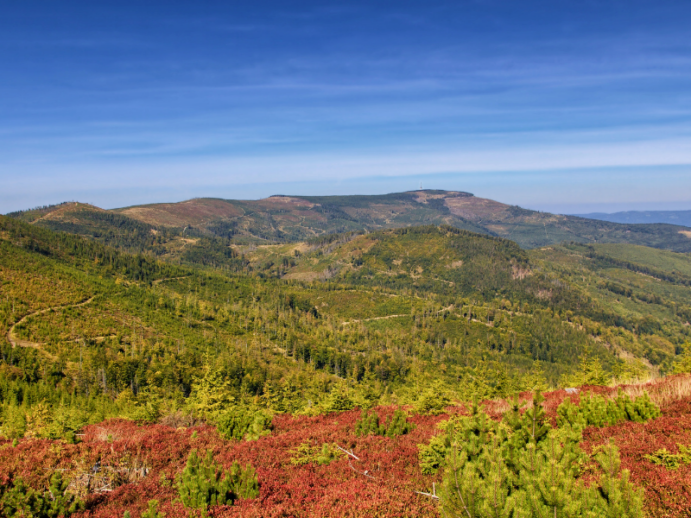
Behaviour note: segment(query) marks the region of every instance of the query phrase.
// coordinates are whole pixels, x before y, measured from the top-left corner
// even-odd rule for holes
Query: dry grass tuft
[[[88,495],[93,494],[100,494],[110,492],[122,485],[137,482],[147,476],[149,472],[149,468],[146,464],[138,458],[122,460],[119,465],[113,466],[101,466],[98,462],[92,466],[88,467],[83,466],[77,469],[67,489],[67,491],[83,499]]]
[[[661,408],[665,407],[675,402],[691,396],[691,374],[680,374],[671,376],[610,387],[594,386],[579,387],[578,392],[572,395],[578,399],[582,394],[593,393],[608,399],[614,399],[620,391],[631,398],[635,398],[647,393],[652,401]],[[484,411],[493,418],[498,418],[509,410],[512,405],[512,399],[496,399],[481,402]],[[548,413],[554,417],[556,413],[556,409],[565,398],[573,396],[564,390],[557,390],[544,393],[546,399],[543,405]],[[522,392],[519,397],[522,411],[532,408],[532,392]]]
[[[176,429],[187,428],[200,425],[204,423],[204,421],[196,418],[192,415],[178,410],[174,412],[163,416],[159,421],[160,424]]]
[[[98,427],[92,439],[96,441],[107,442],[113,442],[122,439],[122,435],[115,430],[110,428]]]
[[[691,395],[691,375],[685,374],[680,374],[638,384],[625,385],[618,387],[624,393],[631,397],[637,397],[643,395],[646,391],[653,402],[662,407]]]

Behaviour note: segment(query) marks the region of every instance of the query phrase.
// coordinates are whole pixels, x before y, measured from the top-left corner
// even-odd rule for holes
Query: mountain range
[[[665,223],[670,224],[691,227],[691,210],[684,210],[680,211],[627,211],[612,213],[600,213],[578,214],[575,216],[586,218],[599,220],[618,223],[631,224]]]
[[[150,204],[107,210],[86,204],[72,202],[8,214],[12,217],[50,229],[84,235],[129,249],[149,248],[154,240],[163,247],[162,254],[171,253],[194,244],[199,239],[213,240],[231,241],[238,244],[267,244],[308,240],[328,234],[351,231],[368,231],[424,225],[446,224],[457,228],[512,240],[526,250],[564,242],[597,243],[629,243],[682,252],[691,252],[691,232],[687,227],[665,223],[620,223],[569,215],[560,215],[526,209],[475,196],[466,192],[435,190],[420,190],[382,195],[325,196],[288,196],[278,195],[258,200],[228,200],[213,198],[197,198],[177,203]]]

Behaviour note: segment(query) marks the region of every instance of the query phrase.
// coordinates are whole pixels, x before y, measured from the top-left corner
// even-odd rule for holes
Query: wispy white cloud
[[[13,204],[34,192],[63,192],[66,185],[80,193],[165,191],[172,182],[199,195],[252,180],[252,193],[279,182],[353,181],[357,178],[404,178],[448,173],[483,179],[495,190],[501,170],[529,183],[529,172],[579,168],[660,166],[691,163],[691,44],[683,25],[670,18],[663,27],[637,21],[585,30],[599,20],[572,19],[557,12],[549,2],[541,6],[554,12],[543,23],[507,2],[463,2],[420,9],[401,5],[385,10],[367,5],[318,5],[297,9],[278,6],[265,12],[250,6],[225,17],[201,12],[191,17],[174,5],[154,21],[141,17],[130,20],[112,6],[97,15],[110,21],[107,30],[92,29],[83,19],[80,31],[65,21],[61,30],[18,27],[0,33],[0,64],[6,64],[0,90],[0,179],[10,192],[0,202]],[[554,192],[535,183],[535,196],[552,197]],[[570,192],[585,199],[593,193],[573,188]],[[554,173],[555,187],[569,177]],[[538,201],[526,193],[519,200]]]

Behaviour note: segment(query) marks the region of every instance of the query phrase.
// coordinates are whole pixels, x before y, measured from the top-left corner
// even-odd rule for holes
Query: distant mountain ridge
[[[691,252],[691,232],[687,227],[667,224],[623,224],[574,216],[553,214],[525,209],[460,191],[420,190],[381,195],[323,196],[289,196],[279,195],[257,200],[227,200],[215,198],[197,198],[181,202],[142,205],[109,210],[74,202],[9,214],[13,218],[55,230],[88,236],[130,250],[150,251],[155,247],[155,253],[165,256],[170,253],[185,254],[192,247],[215,247],[220,255],[229,244],[268,244],[304,241],[331,234],[353,231],[371,231],[427,225],[448,225],[461,229],[511,240],[527,250],[571,241],[585,243],[628,243],[682,252]]]
[[[662,223],[691,227],[691,210],[684,210],[680,211],[624,211],[613,213],[600,213],[600,212],[585,214],[577,214],[574,216],[617,223],[630,224],[639,224]]]

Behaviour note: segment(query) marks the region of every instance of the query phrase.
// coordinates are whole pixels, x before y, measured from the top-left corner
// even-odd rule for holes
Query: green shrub
[[[661,449],[649,455],[644,455],[644,457],[656,465],[660,465],[672,470],[676,470],[682,465],[691,464],[691,447],[686,447],[680,444],[678,444],[679,453],[675,454],[670,453],[667,449]]]
[[[195,378],[190,396],[187,401],[187,405],[195,415],[206,418],[213,418],[218,415],[234,401],[234,397],[231,395],[230,382],[221,371],[208,369],[203,377],[199,378]]]
[[[73,495],[66,492],[68,484],[62,477],[59,471],[51,476],[49,489],[42,493],[26,485],[22,479],[16,479],[5,487],[0,487],[0,515],[10,517],[21,517],[25,516],[39,518],[55,518],[68,516],[73,513],[84,509],[84,504]]]
[[[245,440],[256,440],[260,437],[271,433],[272,425],[272,415],[266,410],[247,408],[238,406],[224,412],[216,419],[217,429],[220,434],[226,439]]]
[[[148,509],[141,514],[141,518],[164,518],[165,514],[158,512],[159,501],[154,499],[148,501]]]
[[[254,498],[258,496],[258,483],[255,470],[249,465],[243,468],[235,461],[231,467],[230,471],[221,472],[218,466],[213,459],[212,452],[208,450],[205,459],[199,459],[196,450],[192,450],[188,458],[187,464],[178,481],[178,493],[183,504],[189,508],[206,509],[211,506],[229,504],[240,498]]]
[[[324,443],[321,447],[314,447],[307,443],[301,443],[292,453],[290,461],[292,465],[298,466],[313,463],[320,465],[325,465],[342,456],[343,452],[340,451],[335,444]]]
[[[597,357],[590,357],[586,354],[581,357],[581,361],[578,369],[571,374],[562,376],[559,384],[563,387],[579,387],[585,385],[591,385],[604,386],[609,385],[612,380],[612,375],[605,371],[600,361]]]
[[[27,428],[25,413],[24,409],[22,407],[14,405],[4,405],[0,410],[0,436],[10,439],[22,438],[26,432]]]
[[[370,413],[363,411],[355,426],[355,433],[357,436],[374,435],[382,435],[378,416],[376,412]]]
[[[650,399],[647,393],[632,400],[620,391],[615,399],[608,400],[599,395],[582,397],[579,405],[573,404],[570,399],[566,399],[559,407],[557,421],[560,426],[567,423],[573,426],[583,427],[588,426],[611,426],[625,421],[644,422],[659,417],[661,411]]]
[[[400,410],[396,410],[389,421],[381,423],[378,416],[375,412],[370,413],[363,411],[360,418],[356,423],[355,428],[355,432],[357,436],[374,435],[378,435],[392,437],[407,434],[415,427],[407,421],[406,414]]]
[[[428,444],[418,444],[418,448],[419,462],[422,473],[427,475],[437,473],[440,468],[443,467],[445,459],[450,449],[450,443],[448,434],[444,433],[433,437]]]
[[[434,415],[442,413],[444,411],[445,407],[449,405],[450,399],[446,393],[446,391],[441,383],[435,383],[420,395],[415,404],[415,409],[418,413],[428,415]]]
[[[351,410],[357,406],[352,391],[346,387],[341,386],[334,389],[329,395],[323,403],[323,409],[325,413],[339,412]]]
[[[63,438],[70,442],[74,442],[76,433],[89,423],[89,416],[88,412],[82,409],[60,405],[54,408],[48,436],[53,439],[59,438]]]
[[[596,482],[587,486],[578,480],[581,470],[589,461],[588,456],[580,450],[581,430],[566,423],[560,429],[551,429],[542,406],[543,397],[538,392],[534,397],[532,407],[522,412],[517,400],[500,423],[491,419],[474,404],[471,415],[453,418],[443,425],[446,431],[444,435],[435,437],[428,446],[420,448],[421,467],[428,472],[443,466],[445,470],[440,498],[443,514],[447,516],[464,516],[470,518],[503,517],[510,518],[546,516],[555,517],[609,517],[642,518],[642,493],[631,485],[627,471],[621,471],[618,451],[614,445],[608,444],[594,456],[603,473]]]

